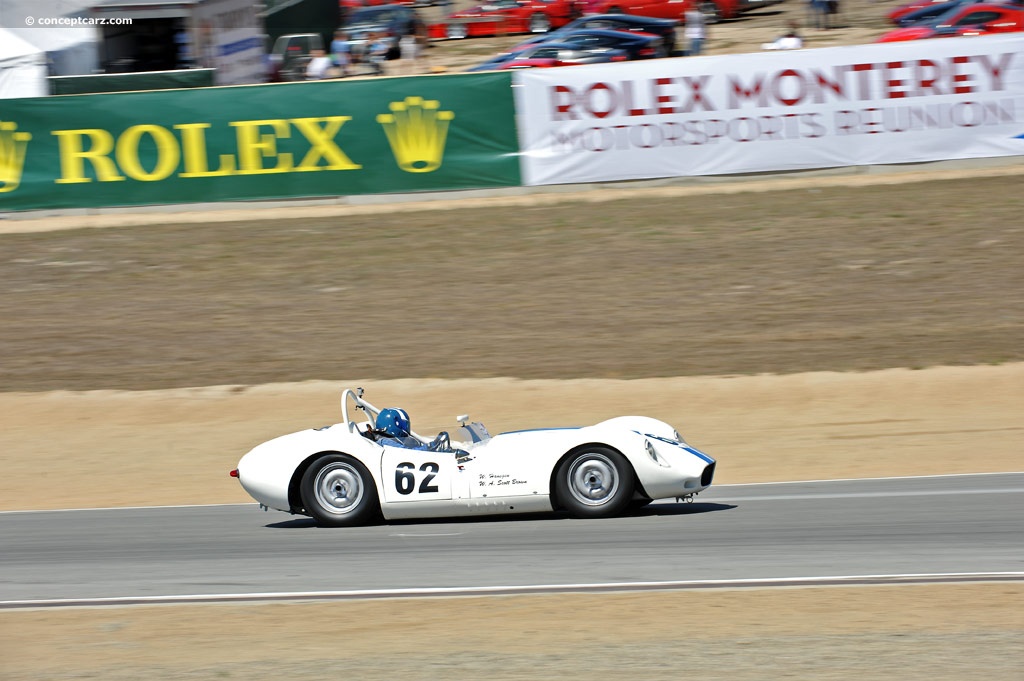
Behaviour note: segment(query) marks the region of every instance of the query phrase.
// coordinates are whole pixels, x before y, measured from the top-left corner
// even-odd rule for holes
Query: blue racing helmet
[[[375,429],[383,432],[391,437],[406,437],[411,435],[411,423],[408,415],[405,410],[396,408],[387,408],[380,411],[376,419]]]

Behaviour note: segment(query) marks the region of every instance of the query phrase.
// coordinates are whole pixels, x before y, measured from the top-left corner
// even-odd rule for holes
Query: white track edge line
[[[1024,572],[1004,572],[928,573],[897,573],[893,574],[747,578],[742,579],[588,583],[462,587],[437,587],[297,592],[260,592],[217,594],[180,594],[176,595],[16,600],[0,601],[0,609],[65,606],[81,606],[129,604],[136,605],[158,604],[249,601],[283,601],[295,599],[442,597],[498,594],[502,595],[552,593],[567,591],[620,591],[697,588],[746,587],[764,585],[768,588],[791,585],[804,587],[835,586],[873,580],[891,580],[892,585],[899,585],[902,580],[948,580],[952,579],[980,581],[1004,579],[1024,579]]]
[[[848,478],[800,480],[746,483],[737,483],[713,485],[707,489],[721,489],[725,488],[793,484],[802,484],[840,482],[867,482],[889,480],[901,480],[1008,475],[1022,475],[1024,471],[1002,471],[1000,472],[961,473],[927,475],[919,476],[897,476],[870,478]],[[94,511],[112,511],[166,509],[238,507],[256,505],[256,501],[242,503],[225,503],[142,506],[106,507],[95,507],[51,509],[6,510],[0,511],[0,515],[6,515],[36,513],[64,513]]]

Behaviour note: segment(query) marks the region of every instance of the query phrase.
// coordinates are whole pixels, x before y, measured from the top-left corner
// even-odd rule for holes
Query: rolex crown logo
[[[425,100],[421,97],[411,96],[400,102],[392,102],[389,106],[391,113],[379,114],[377,120],[383,127],[398,166],[406,172],[418,173],[431,172],[438,169],[441,165],[449,124],[454,117],[453,111],[439,111],[439,102],[435,100]]]
[[[14,191],[20,184],[28,142],[31,138],[31,134],[27,132],[17,132],[17,123],[0,121],[0,193]]]

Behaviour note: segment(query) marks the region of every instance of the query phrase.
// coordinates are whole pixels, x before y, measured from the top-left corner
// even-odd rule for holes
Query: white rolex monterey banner
[[[1017,155],[1024,155],[1024,33],[1001,36],[953,38],[794,51],[648,60],[615,64],[522,70],[514,78],[524,185],[536,185],[738,173]]]

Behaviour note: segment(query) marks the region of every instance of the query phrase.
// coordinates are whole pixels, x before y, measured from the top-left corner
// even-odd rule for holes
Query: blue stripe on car
[[[701,459],[707,463],[714,463],[714,459],[695,448],[686,444],[683,444],[674,440],[651,434],[643,434],[645,436],[655,440],[680,447]]]
[[[690,446],[683,446],[684,449],[693,454],[707,463],[714,463],[715,461],[713,458],[694,448]]]
[[[500,433],[500,435],[511,434],[525,433],[532,432],[553,431],[560,430],[578,430],[580,427],[557,427],[553,428],[545,428],[525,429],[521,430],[511,431]]]

